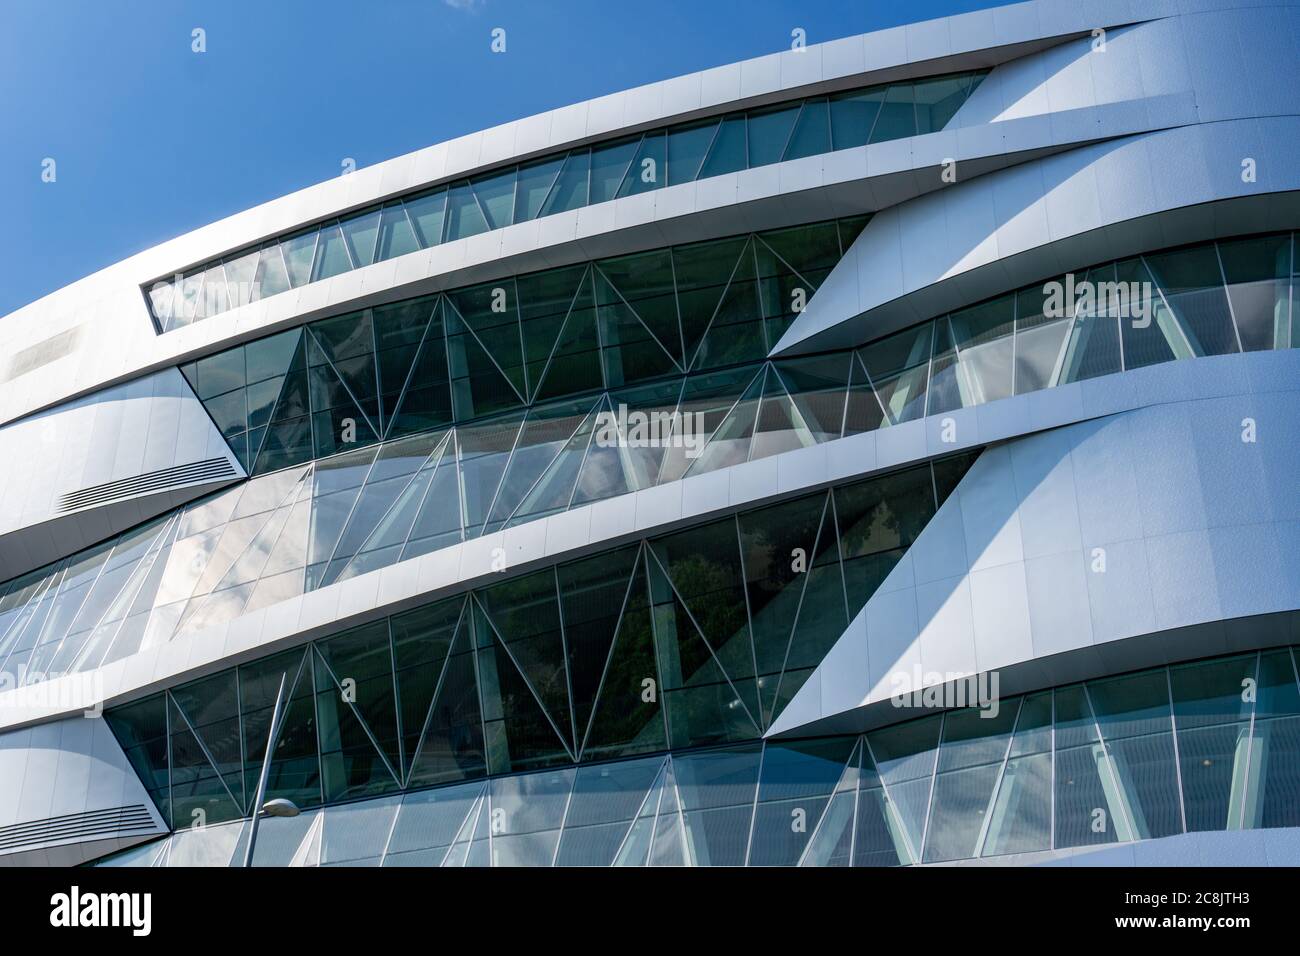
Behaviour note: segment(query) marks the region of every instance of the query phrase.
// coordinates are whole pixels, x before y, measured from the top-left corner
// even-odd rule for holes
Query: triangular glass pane
[[[580,767],[577,771],[571,798],[564,817],[564,825],[555,860],[556,866],[607,866],[613,864],[628,841],[630,830],[646,811],[645,806],[651,790],[663,767],[662,757]],[[649,813],[653,815],[655,804],[650,804]],[[644,849],[639,859],[644,862]]]
[[[724,118],[700,170],[698,178],[704,178],[739,171],[747,167],[746,121],[744,115]]]
[[[683,838],[681,814],[671,758],[665,770],[665,778],[655,826],[653,843],[647,865],[654,866],[687,866],[685,846]]]
[[[392,421],[403,392],[411,378],[411,371],[430,328],[430,321],[439,301],[437,296],[427,296],[379,307],[371,310],[376,348],[375,358],[379,383],[380,405],[387,432],[392,433]],[[446,381],[445,364],[442,380]],[[441,338],[440,326],[437,337]]]
[[[312,675],[308,651],[295,650],[239,667],[242,731],[244,738],[244,771],[245,791],[251,804],[256,792],[264,758],[276,696],[282,675],[288,675],[285,685],[288,704],[284,707],[279,734],[274,745],[265,799],[287,798],[301,808],[319,805],[321,801],[320,774]]]
[[[509,167],[505,172],[492,173],[474,180],[472,184],[475,194],[486,217],[490,229],[497,229],[511,224],[514,206],[516,170]]]
[[[799,865],[807,867],[846,867],[851,865],[852,843],[854,833],[856,796],[852,789],[846,791],[841,786],[831,799]],[[854,784],[856,782],[856,765],[852,768]]]
[[[448,312],[448,337],[454,356],[461,336],[471,332],[479,345],[486,349],[496,365],[509,379],[520,399],[527,394],[522,357],[522,344],[517,305],[518,299],[513,281],[507,279],[450,292],[447,296],[454,308]]]
[[[674,185],[694,181],[698,176],[701,166],[718,130],[719,122],[716,118],[697,125],[678,127],[669,132],[667,145],[668,161],[668,183]]]
[[[546,159],[520,167],[514,205],[514,223],[520,223],[536,218],[555,181],[565,159],[561,157]]]
[[[896,808],[886,795],[873,760],[871,748],[864,743],[861,753],[861,768],[854,842],[853,865],[861,867],[893,866],[912,863],[915,859]]]
[[[527,377],[531,394],[536,392],[546,366],[556,348],[556,344],[588,267],[584,264],[571,267],[547,270],[517,277],[515,281]]]
[[[844,632],[848,625],[843,578],[840,565],[833,506],[824,513],[814,552],[809,554],[809,567],[796,621],[785,658],[782,674],[772,699],[764,702],[769,706],[770,719],[775,719]]]
[[[573,713],[580,743],[586,732],[597,693],[601,687],[619,619],[628,596],[629,579],[638,563],[638,545],[555,567],[564,617],[564,638],[568,656],[569,678],[573,691]]]
[[[212,764],[173,701],[169,697],[170,728],[171,827],[178,830],[236,819],[242,815],[222,776]]]
[[[433,450],[418,472],[402,487],[395,500],[382,514],[375,512],[363,516],[371,528],[364,541],[336,575],[331,571],[327,572],[325,581],[344,580],[397,562],[428,494],[438,465],[451,441],[448,436],[429,435]],[[381,483],[390,487],[400,485],[399,481],[394,480]],[[346,554],[339,553],[336,557],[336,561],[346,558]],[[423,442],[424,436],[418,436],[413,440]],[[343,550],[351,550],[350,542]]]
[[[686,359],[691,360],[719,305],[741,255],[747,251],[747,239],[742,237],[673,247],[671,251]]]
[[[414,758],[419,747],[435,694],[442,680],[444,671],[464,608],[464,598],[454,598],[394,616],[390,620],[400,722],[402,731],[403,777],[409,775]]]
[[[636,156],[628,171],[618,192],[619,198],[650,191],[666,185],[666,135],[662,132],[652,132],[644,134]]]
[[[238,687],[234,670],[230,669],[208,678],[175,688],[171,693],[174,704],[186,720],[185,726],[193,730],[236,800],[240,802],[241,807],[247,801],[243,792],[242,757],[239,733],[239,714]]]
[[[552,352],[548,359],[535,395],[534,401],[557,396],[602,388],[604,384],[601,357],[601,341],[597,329],[592,270],[588,270],[578,289]]]
[[[562,402],[536,407],[527,414],[483,532],[490,533],[502,527],[574,439],[575,433],[584,428],[592,415],[593,404],[590,398],[572,402]],[[568,491],[576,477],[579,460],[568,469]],[[581,447],[576,454],[581,457]]]
[[[461,826],[441,865],[445,867],[457,867],[464,866],[469,850],[470,843],[478,829],[479,819],[485,813],[487,802],[487,794],[485,786],[483,792],[473,806]]]
[[[421,504],[419,511],[402,551],[401,560],[406,560],[462,541],[460,482],[454,447],[449,443],[444,451]]]
[[[922,843],[925,816],[928,808],[942,716],[938,714],[877,731],[867,735],[876,763],[876,768],[898,820],[906,833],[908,845],[915,855]]]
[[[681,453],[689,452],[687,442],[694,441],[697,436],[677,428],[675,415],[682,385],[680,378],[611,394],[596,424],[596,430],[574,492],[573,504],[577,505],[654,486],[661,469],[666,447],[676,443]]]
[[[638,317],[636,313],[611,285],[598,267],[594,271],[600,333],[606,381],[613,388],[681,370],[665,347]]]
[[[646,562],[652,603],[651,612],[660,679],[659,694],[667,713],[669,742],[673,748],[753,738],[759,731],[748,710],[671,586],[658,561],[650,557]],[[753,698],[752,686],[747,693]]]
[[[390,523],[405,521],[411,512],[394,511],[403,500],[408,506],[415,493],[411,487],[418,479],[419,471],[438,450],[440,435],[426,434],[387,443],[381,446],[354,506],[347,517],[347,522],[329,558],[329,564],[320,580],[320,584],[329,584],[340,579],[352,558],[369,545],[374,548],[380,547],[380,542],[372,539],[377,532],[383,534],[391,532]],[[389,551],[364,559],[370,565],[385,558],[396,560],[396,553],[389,537]]]
[[[638,812],[620,846],[611,865],[622,867],[634,866],[639,867],[647,864],[654,833],[658,808],[662,800],[664,781],[667,765],[667,760],[660,763],[659,771]]]
[[[800,111],[800,104],[796,103],[791,106],[781,106],[748,113],[748,152],[750,168],[779,162],[784,154],[793,127]]]
[[[382,261],[419,250],[420,244],[403,207],[399,202],[383,207],[376,251],[375,261]]]
[[[482,714],[477,684],[471,625],[468,612],[460,616],[434,695],[407,782],[408,787],[426,786],[480,776],[486,772]],[[446,636],[440,631],[435,631],[433,641],[440,642]],[[431,651],[436,657],[437,643]]]
[[[380,752],[350,699],[352,687],[345,688],[333,675],[317,652],[313,657],[316,687],[316,708],[319,721],[320,755],[324,798],[328,802],[364,797],[390,792],[398,788],[399,784],[381,756]],[[381,705],[387,709],[395,724],[391,687],[391,676],[388,676],[387,700]],[[394,726],[389,743],[396,744]],[[388,651],[386,642],[382,650]]]
[[[819,286],[840,258],[836,223],[831,222],[768,232],[756,237],[754,246],[758,273],[761,301],[770,346],[774,347],[784,333],[812,299]],[[776,250],[778,246],[795,254],[793,262]]]
[[[281,241],[279,246],[292,288],[298,288],[310,282],[315,250],[318,240],[318,234],[316,229]],[[265,297],[264,291],[260,294]]]
[[[312,266],[311,281],[317,282],[351,270],[353,266],[342,232],[337,224],[332,223],[320,228],[315,249],[315,258]]]
[[[599,147],[592,152],[590,204],[595,204],[615,198],[639,145],[639,138],[633,138],[622,142]]]
[[[376,335],[380,349],[378,359],[384,391],[383,403],[387,434],[391,438],[433,429],[451,422],[453,414],[442,305],[439,297],[417,344],[413,358],[404,375],[401,369],[411,354],[410,340],[414,335],[414,315],[409,323],[405,317],[390,316],[381,309],[375,309]]]
[[[748,866],[797,865],[813,837],[834,789],[843,776],[846,762],[851,761],[856,769],[856,737],[841,736],[802,741],[771,741],[766,745],[762,761]]]
[[[229,291],[231,307],[247,306],[252,300],[256,290],[255,279],[257,275],[257,262],[262,256],[257,252],[248,252],[238,258],[226,260],[226,286]],[[285,275],[285,264],[281,259],[277,276],[287,289],[290,280]],[[272,246],[274,252],[279,256],[279,247]]]
[[[573,722],[569,703],[568,674],[555,575],[551,568],[478,590],[476,596],[502,645],[528,682],[555,727],[573,752]]]
[[[574,492],[574,485],[585,456],[589,457],[591,440],[600,413],[598,406],[585,416],[566,444],[517,506],[505,526],[510,527],[567,509]],[[602,397],[601,406],[608,403]]]
[[[500,484],[523,421],[523,413],[515,413],[496,420],[459,428],[455,431],[463,504],[463,526],[468,536],[473,537],[479,534]]]
[[[332,695],[331,708],[349,704],[357,717],[387,758],[389,768],[395,771],[403,764],[398,729],[398,711],[393,678],[393,659],[388,636],[388,622],[380,621],[353,629],[340,635],[316,643],[317,653],[343,696]]]
[[[756,421],[754,434],[749,453],[749,461],[816,444],[816,439],[809,429],[774,368],[769,367],[763,396]]]
[[[667,749],[667,739],[657,686],[658,681],[650,603],[642,554],[634,568],[618,628],[608,655],[581,755],[584,761]]]
[[[358,268],[371,264],[374,260],[374,251],[379,230],[380,212],[374,211],[342,221],[341,226],[354,266]]]
[[[931,350],[933,323],[925,323],[914,328],[905,330],[865,346],[859,351],[859,355],[889,419],[890,425],[912,420],[924,416],[926,390]]]
[[[260,473],[274,471],[287,466],[310,460],[314,454],[305,345],[301,339],[297,345],[265,428],[255,428],[249,432],[249,454],[256,462],[254,471]]]
[[[571,152],[566,159],[565,164],[544,204],[541,215],[545,216],[575,209],[588,204],[588,186],[590,163],[590,150],[583,149]]]
[[[658,479],[659,483],[677,480],[698,460],[703,445],[714,433],[749,389],[761,389],[765,366],[753,365],[698,375],[693,375],[685,380],[680,398],[678,425],[682,432],[682,440],[677,438],[677,429],[663,454],[663,460]],[[694,438],[690,443],[684,439],[689,435]]]
[[[586,733],[597,694],[602,685],[619,621],[629,594],[629,582],[638,563],[639,546],[635,545],[557,567],[556,572],[561,599],[567,655],[579,744]]]
[[[850,356],[849,387],[845,408],[843,435],[848,436],[878,429],[886,423],[884,410],[868,377],[859,355],[855,352]]]
[[[691,366],[693,370],[715,368],[747,361],[757,361],[766,357],[768,350],[764,332],[762,311],[751,243],[747,243],[725,293],[701,341]]]
[[[452,302],[444,297],[444,316],[448,331],[447,348],[451,378],[453,409],[458,420],[466,420],[496,411],[517,406],[523,403],[514,383],[503,372],[456,311]]]
[[[443,188],[431,193],[418,196],[405,200],[403,204],[415,230],[417,239],[423,249],[438,245],[442,240],[447,194],[447,190]]]
[[[466,180],[452,186],[448,194],[445,241],[448,242],[469,237],[488,230],[489,226],[471,187]]]
[[[835,355],[813,356],[774,363],[773,367],[792,399],[802,422],[817,443],[840,437],[844,426],[845,407],[851,368],[855,360],[852,353]]]
[[[483,710],[488,773],[502,773],[529,770],[570,763],[573,757],[560,736],[560,731],[541,707],[536,693],[520,671],[477,601],[472,600],[472,616],[478,653],[477,662],[483,697]]]
[[[625,304],[680,366],[683,361],[676,300],[671,250],[665,249],[603,260],[596,266]]]
[[[771,721],[772,705],[784,666],[792,633],[811,567],[819,528],[828,503],[827,495],[816,495],[743,514],[738,517],[749,611],[751,617],[761,708],[765,725]]]
[[[288,244],[271,244],[262,249],[258,255],[258,259],[251,286],[248,291],[248,301],[254,301],[287,291],[290,287],[289,273],[286,268],[282,253],[288,249]]]
[[[830,146],[829,112],[826,98],[815,98],[805,100],[785,150],[783,162],[829,152]]]
[[[708,442],[695,460],[688,465],[685,474],[699,474],[747,461],[757,422],[761,396],[768,376],[765,368],[753,380],[723,421],[710,433]]]
[[[316,457],[324,457],[359,446],[378,442],[378,402],[374,381],[373,358],[369,354],[345,361],[346,373],[336,365],[325,360],[322,352],[309,346],[309,354],[314,351],[318,362],[310,367],[313,412],[310,428],[315,446]],[[357,396],[346,383],[345,378],[350,378],[369,390],[364,398]],[[368,410],[358,404],[359,399],[367,404]]]

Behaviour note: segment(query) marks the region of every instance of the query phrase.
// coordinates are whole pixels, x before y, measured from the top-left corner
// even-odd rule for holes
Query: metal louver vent
[[[202,461],[155,471],[66,493],[60,497],[58,507],[60,513],[109,502],[145,493],[154,493],[197,482],[236,477],[237,473],[229,460],[222,456]]]
[[[116,808],[59,816],[0,828],[0,853],[19,850],[24,848],[47,843],[82,841],[94,838],[137,835],[159,829],[145,805],[138,804]]]

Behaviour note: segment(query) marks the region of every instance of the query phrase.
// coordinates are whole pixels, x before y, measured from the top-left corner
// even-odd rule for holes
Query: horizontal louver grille
[[[136,804],[129,806],[49,818],[0,828],[0,853],[47,843],[82,841],[94,838],[137,835],[159,829],[145,806]]]
[[[64,512],[101,504],[141,494],[158,492],[200,481],[216,480],[236,476],[236,471],[228,459],[218,457],[199,462],[173,467],[98,485],[65,494],[59,498],[59,511]]]

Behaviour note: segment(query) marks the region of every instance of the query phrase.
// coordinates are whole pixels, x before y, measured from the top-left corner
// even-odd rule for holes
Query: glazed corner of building
[[[301,815],[263,821],[256,862],[452,865],[850,865],[1296,862],[1280,832],[1295,826],[1300,517],[1295,505],[1300,272],[1299,7],[1136,1],[1014,4],[771,54],[532,116],[365,168],[219,221],[114,265],[5,317],[10,355],[0,374],[0,453],[31,464],[0,479],[0,787],[0,859],[57,866],[102,858],[145,865],[242,863],[278,675],[285,674],[288,707],[263,797],[293,800]],[[795,778],[808,784],[807,828],[792,834],[780,788]],[[1252,51],[1270,70],[1246,71],[1225,50]],[[488,824],[524,806],[527,831]],[[343,852],[335,833],[386,835]]]

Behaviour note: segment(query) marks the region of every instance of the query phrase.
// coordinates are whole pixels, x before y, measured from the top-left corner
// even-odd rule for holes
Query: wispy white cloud
[[[455,9],[469,10],[481,7],[485,4],[485,0],[443,0],[446,5]]]

